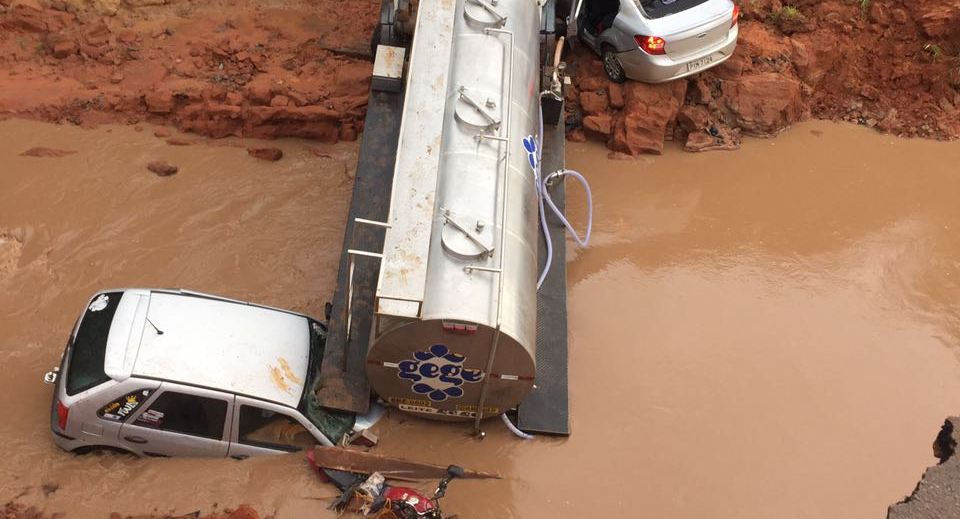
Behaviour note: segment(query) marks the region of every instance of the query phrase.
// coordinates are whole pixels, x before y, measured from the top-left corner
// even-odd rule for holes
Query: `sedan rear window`
[[[648,19],[654,19],[660,18],[669,15],[679,13],[709,1],[707,0],[637,0],[638,4]]]
[[[80,325],[69,351],[66,379],[66,393],[71,396],[110,380],[104,371],[104,362],[107,339],[113,318],[124,292],[113,292],[98,295],[90,304],[82,318]]]

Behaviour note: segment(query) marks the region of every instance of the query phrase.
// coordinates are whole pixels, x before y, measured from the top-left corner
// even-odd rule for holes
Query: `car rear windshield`
[[[68,395],[73,395],[110,380],[104,371],[105,350],[108,335],[113,318],[123,294],[122,292],[113,292],[99,295],[92,301],[83,316],[78,330],[69,351],[66,379],[66,391]]]
[[[637,0],[637,1],[647,18],[654,19],[681,12],[707,2],[708,0]]]

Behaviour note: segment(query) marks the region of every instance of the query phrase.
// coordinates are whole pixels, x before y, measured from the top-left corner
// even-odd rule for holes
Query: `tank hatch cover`
[[[483,220],[455,214],[448,209],[442,210],[444,224],[441,233],[441,241],[444,248],[450,254],[461,259],[483,259],[493,254],[494,248],[493,226],[486,224]]]
[[[506,23],[507,17],[497,10],[498,0],[467,0],[464,5],[464,16],[468,24],[474,27],[483,29],[488,28],[502,28]]]
[[[470,90],[461,85],[457,88],[458,96],[455,106],[455,117],[461,123],[476,130],[487,131],[494,131],[500,128],[501,122],[500,109],[494,97],[475,90]]]

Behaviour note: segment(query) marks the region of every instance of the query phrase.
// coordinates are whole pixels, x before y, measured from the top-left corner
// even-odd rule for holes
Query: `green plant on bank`
[[[775,15],[777,19],[787,21],[793,21],[800,20],[803,16],[800,10],[796,6],[788,5],[781,8],[777,14]]]
[[[942,48],[938,45],[934,43],[928,43],[924,45],[923,50],[926,51],[933,61],[935,62],[943,56],[944,52]]]
[[[942,59],[946,59],[949,66],[948,71],[948,75],[951,83],[956,87],[960,88],[960,56],[947,55],[942,47],[935,43],[930,42],[924,45],[923,49],[927,54],[932,62],[936,63]]]
[[[866,17],[868,13],[871,3],[872,0],[859,0],[859,4],[861,12],[862,17]]]

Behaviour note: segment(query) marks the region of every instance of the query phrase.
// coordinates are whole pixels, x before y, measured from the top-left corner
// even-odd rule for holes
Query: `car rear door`
[[[102,395],[96,394],[89,404],[83,403],[85,412],[78,414],[83,420],[81,427],[83,441],[91,445],[116,446],[123,423],[127,421],[134,416],[138,409],[147,403],[161,384],[157,381],[132,378],[104,391]],[[93,413],[94,402],[97,409]]]
[[[119,444],[130,451],[147,456],[174,456],[223,457],[227,454],[231,429],[234,396],[211,390],[164,382],[146,405],[137,410],[136,414],[120,428]]]
[[[268,402],[237,396],[235,400],[235,409],[232,427],[233,433],[229,449],[229,456],[240,459],[258,455],[292,452],[311,448],[319,443],[318,436],[322,433],[311,424],[296,410]]]

